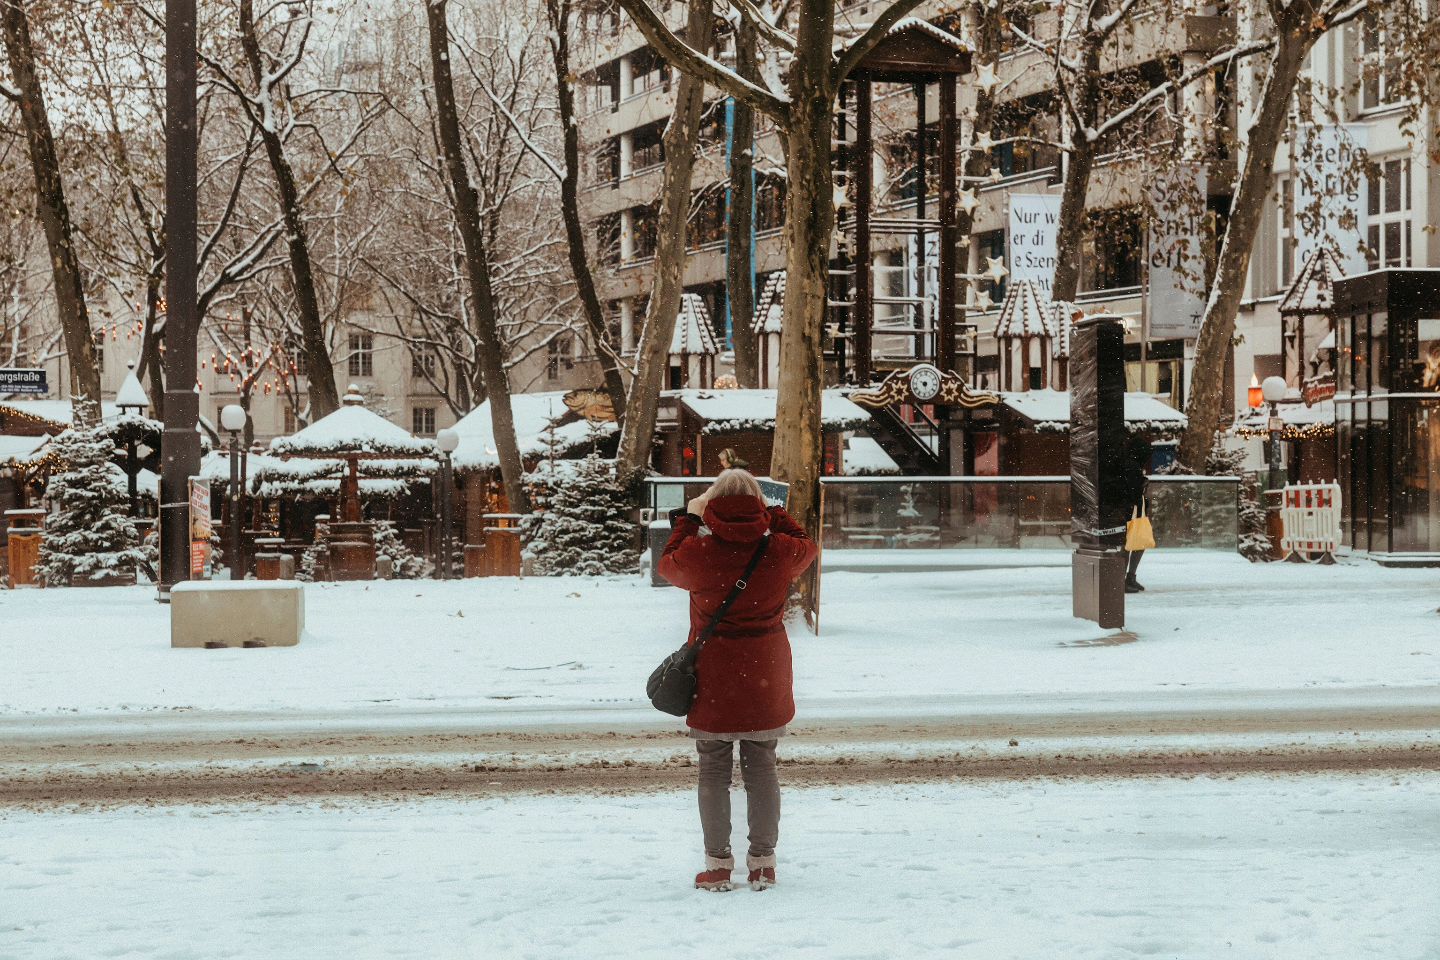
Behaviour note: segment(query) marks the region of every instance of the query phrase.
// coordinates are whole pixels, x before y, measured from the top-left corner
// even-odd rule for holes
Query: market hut
[[[1007,476],[1069,475],[1070,391],[1042,389],[999,393],[1001,400],[996,441],[977,462],[977,474]],[[1152,441],[1174,440],[1182,433],[1188,421],[1184,414],[1146,392],[1125,393],[1124,409],[1127,432],[1144,436]]]
[[[669,352],[668,367],[669,373],[668,386],[672,389],[713,386],[716,375],[716,359],[721,350],[704,301],[698,294],[682,294]]]
[[[269,452],[287,466],[264,465],[254,473],[257,497],[309,494],[337,499],[336,519],[329,524],[329,556],[331,577],[338,580],[371,579],[375,572],[375,549],[373,528],[363,515],[362,497],[384,494],[403,495],[414,481],[433,474],[437,467],[435,442],[416,437],[363,406],[363,398],[352,385],[339,410],[290,436],[273,439]],[[291,460],[313,461],[312,465],[291,470],[288,465]],[[360,463],[366,463],[363,479]]]
[[[718,456],[723,449],[732,448],[757,476],[770,474],[776,421],[777,391],[772,389],[672,390],[662,395],[659,423],[663,444],[660,459],[661,473],[672,476],[714,476],[722,469]],[[840,475],[844,470],[844,433],[866,427],[871,414],[850,400],[839,388],[822,391],[823,474]]]

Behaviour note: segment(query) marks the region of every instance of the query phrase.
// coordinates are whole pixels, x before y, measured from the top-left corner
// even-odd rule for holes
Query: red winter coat
[[[709,639],[697,660],[697,697],[686,722],[700,732],[735,734],[780,728],[794,718],[791,651],[782,620],[791,583],[813,563],[819,550],[803,529],[779,507],[767,507],[757,497],[738,495],[717,498],[708,504],[703,520],[712,536],[699,536],[700,520],[679,510],[673,514],[674,530],[659,562],[658,573],[671,583],[691,592],[689,643],[706,626],[742,573],[767,530],[770,538],[766,552],[744,590]]]

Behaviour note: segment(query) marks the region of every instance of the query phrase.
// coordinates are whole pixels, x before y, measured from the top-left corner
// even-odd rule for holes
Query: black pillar
[[[189,579],[189,554],[188,479],[199,472],[200,442],[196,431],[200,403],[196,391],[196,176],[198,133],[196,118],[196,0],[167,0],[166,7],[166,227],[165,424],[162,446],[160,599],[168,599],[168,586]]]
[[[1119,317],[1099,315],[1082,319],[1075,325],[1071,350],[1071,421],[1070,440],[1072,531],[1075,547],[1072,564],[1073,613],[1076,617],[1096,621],[1103,628],[1124,627],[1124,584],[1127,556],[1123,549],[1129,508],[1124,489],[1124,326]]]

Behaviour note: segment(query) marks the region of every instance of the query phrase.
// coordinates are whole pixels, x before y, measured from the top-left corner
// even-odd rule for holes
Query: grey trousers
[[[740,764],[747,800],[749,855],[753,857],[773,857],[778,839],[780,812],[780,795],[776,761],[777,739],[764,741],[740,740]],[[697,740],[698,762],[698,800],[706,856],[723,859],[730,856],[731,811],[730,790],[733,768],[733,740]]]

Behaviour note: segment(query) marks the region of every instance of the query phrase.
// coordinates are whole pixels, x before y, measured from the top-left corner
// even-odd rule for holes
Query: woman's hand
[[[710,499],[708,492],[690,500],[687,505],[687,512],[697,517],[703,518],[705,509]]]

